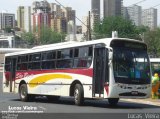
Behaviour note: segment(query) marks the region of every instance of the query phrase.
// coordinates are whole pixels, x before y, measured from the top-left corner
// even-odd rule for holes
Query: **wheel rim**
[[[78,100],[79,92],[77,88],[74,93],[75,101],[76,103]]]
[[[21,98],[24,99],[25,98],[27,93],[25,88],[23,86],[21,89]]]

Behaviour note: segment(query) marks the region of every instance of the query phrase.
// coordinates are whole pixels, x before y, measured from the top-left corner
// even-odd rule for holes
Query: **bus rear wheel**
[[[119,100],[119,98],[110,98],[108,99],[109,105],[113,106],[117,105],[117,104]]]
[[[76,84],[74,90],[74,98],[75,104],[79,106],[82,105],[83,105],[84,99],[84,94],[82,85],[78,84]]]
[[[30,101],[35,97],[33,95],[29,95],[28,92],[27,85],[26,84],[22,84],[21,86],[20,84],[19,94],[21,101],[28,102],[26,101]]]

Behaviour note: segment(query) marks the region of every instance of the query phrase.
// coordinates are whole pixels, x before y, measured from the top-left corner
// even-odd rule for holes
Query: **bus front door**
[[[104,84],[109,82],[109,77],[108,62],[108,49],[104,48],[105,47],[101,47],[99,48],[95,48],[94,57],[93,72],[93,85],[92,87],[93,97],[103,97],[104,95]]]
[[[10,68],[11,66],[10,71],[10,75],[9,79],[10,89],[9,89],[11,93],[12,91],[13,93],[15,85],[15,81],[16,67],[16,58],[12,58],[11,60],[11,64]]]

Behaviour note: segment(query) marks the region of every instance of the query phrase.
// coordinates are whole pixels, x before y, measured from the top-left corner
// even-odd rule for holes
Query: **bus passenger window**
[[[56,57],[56,52],[54,51],[48,51],[50,52],[46,52],[42,53],[42,60],[49,60],[57,58]]]
[[[39,61],[41,58],[41,54],[39,53],[35,54],[30,55],[29,61]]]
[[[55,69],[55,61],[43,61],[42,64],[42,69]]]
[[[78,57],[79,55],[79,49],[75,49],[74,52],[74,57]]]
[[[10,58],[6,58],[5,63],[5,71],[10,71],[10,67],[11,59]]]
[[[57,59],[60,59],[61,57],[61,51],[58,51],[57,54]]]
[[[79,59],[78,66],[76,67],[87,67],[87,61],[84,59]]]
[[[74,59],[74,68],[79,67],[79,68],[82,67],[80,68],[85,67],[90,67],[90,66],[92,62],[92,58],[82,58],[84,59],[80,58],[82,59]]]
[[[58,60],[56,66],[58,68],[71,68],[72,66],[72,60]]]
[[[90,66],[92,62],[93,48],[92,46],[87,47],[89,46],[84,46],[86,47],[81,47],[74,50],[74,66],[72,67],[77,68],[90,67]]]
[[[32,69],[36,70],[40,69],[40,62],[31,62],[33,63],[29,63],[28,69]]]
[[[24,55],[22,56],[18,56],[17,69],[18,70],[23,70],[21,71],[26,70],[27,70],[28,64],[28,55]]]
[[[27,63],[21,63],[23,64],[18,64],[17,66],[17,70],[27,70]]]
[[[5,71],[10,71],[11,67],[10,69],[10,65],[5,65]]]
[[[93,46],[89,47],[88,56],[92,56],[93,54],[93,47],[91,47]]]

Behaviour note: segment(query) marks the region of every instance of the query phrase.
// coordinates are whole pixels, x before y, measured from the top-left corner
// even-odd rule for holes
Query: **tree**
[[[12,32],[12,28],[8,26],[5,28],[4,27],[4,31],[7,33],[11,33]]]
[[[64,41],[65,37],[65,34],[63,33],[58,33],[52,30],[51,28],[47,27],[43,27],[40,32],[40,35],[38,36],[40,36],[38,40],[39,40],[40,44],[47,44],[56,43]]]
[[[155,57],[159,57],[160,55],[160,28],[158,28],[154,30],[148,30],[144,35],[144,41],[148,46],[148,50],[149,54],[154,56]]]
[[[31,46],[40,45],[50,44],[54,43],[63,42],[65,38],[65,34],[63,33],[58,33],[52,30],[51,28],[47,27],[42,27],[39,33],[35,32],[35,33],[30,32],[24,33],[22,35],[22,39],[28,42],[30,46],[31,44]]]
[[[94,33],[96,38],[98,38],[111,37],[112,35],[112,31],[118,31],[118,35],[119,37],[128,38],[140,39],[139,34],[145,29],[141,30],[143,29],[138,29],[137,26],[134,25],[132,21],[124,19],[125,18],[119,17],[107,17],[105,18],[94,26]]]
[[[29,45],[33,46],[36,45],[36,37],[34,33],[30,32],[25,32],[27,33],[23,33],[21,37],[23,40],[27,41]]]

